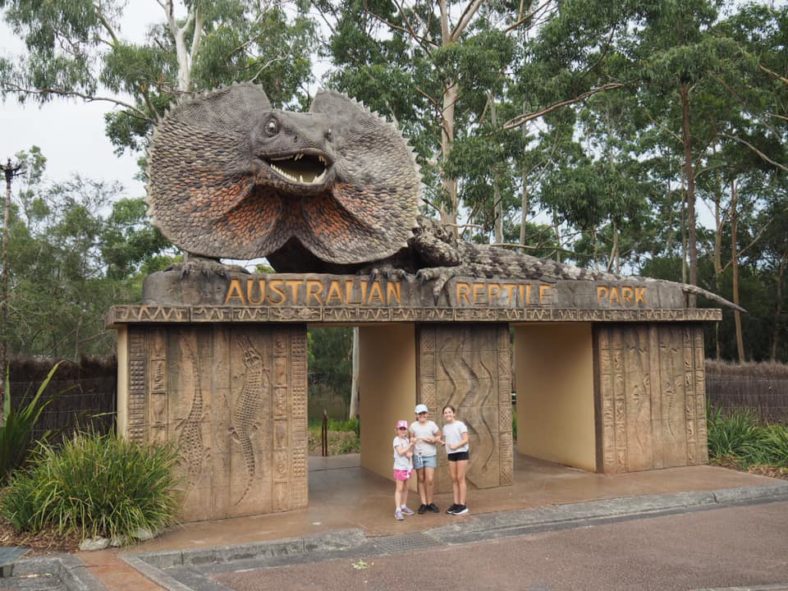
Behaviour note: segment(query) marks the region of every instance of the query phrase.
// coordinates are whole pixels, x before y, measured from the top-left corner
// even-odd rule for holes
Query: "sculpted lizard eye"
[[[274,119],[270,119],[265,125],[264,129],[267,135],[272,136],[276,135],[279,130],[279,126],[278,122]]]

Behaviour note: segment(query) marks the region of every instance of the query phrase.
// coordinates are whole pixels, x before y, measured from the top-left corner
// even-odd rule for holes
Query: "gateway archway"
[[[631,471],[706,462],[706,446],[701,321],[719,320],[720,310],[684,308],[682,294],[633,284],[641,296],[613,301],[600,295],[614,287],[588,282],[570,281],[550,283],[452,278],[437,299],[428,283],[334,275],[185,276],[174,270],[152,275],[145,284],[145,305],[113,307],[108,322],[119,330],[119,431],[135,441],[174,442],[180,448],[185,487],[184,520],[210,519],[300,509],[308,504],[306,325],[340,324],[360,326],[362,467],[389,478],[391,469],[390,441],[395,418],[411,418],[416,403],[427,403],[435,416],[446,403],[454,404],[469,427],[474,460],[468,475],[470,485],[484,489],[512,484],[511,329],[514,333],[520,452],[592,471]],[[448,489],[444,460],[437,471],[439,492]]]

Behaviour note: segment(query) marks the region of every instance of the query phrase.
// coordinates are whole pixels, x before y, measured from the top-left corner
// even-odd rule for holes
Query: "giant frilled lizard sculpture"
[[[550,282],[567,279],[660,282],[651,279],[591,271],[500,248],[463,242],[432,220],[417,215],[422,181],[415,157],[397,128],[351,99],[333,91],[319,91],[306,114],[273,109],[263,90],[253,84],[239,84],[178,102],[156,127],[150,154],[149,203],[154,222],[170,240],[191,255],[209,258],[251,259],[265,256],[278,272],[371,272],[404,277],[410,274],[432,281],[436,298],[449,278],[460,276],[540,280]],[[682,290],[737,309],[735,305],[704,289],[680,283]]]

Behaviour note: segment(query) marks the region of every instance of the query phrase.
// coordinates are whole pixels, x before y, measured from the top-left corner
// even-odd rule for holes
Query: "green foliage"
[[[36,532],[49,528],[62,532],[77,532],[84,537],[102,536],[128,541],[141,528],[154,532],[174,522],[178,507],[174,472],[177,456],[173,447],[145,447],[114,436],[83,435],[65,442],[61,450],[42,445],[31,469],[14,477],[0,503],[0,512],[19,531]]]
[[[759,424],[754,414],[744,411],[725,413],[718,409],[709,413],[708,422],[708,442],[710,459],[720,461],[731,460],[744,468],[754,465],[764,465],[780,468],[788,468],[788,426],[780,424],[764,425]]]
[[[75,177],[63,183],[50,183],[44,180],[45,159],[37,148],[18,154],[28,170],[13,201],[9,231],[9,270],[10,296],[8,325],[0,328],[8,333],[9,349],[17,354],[38,354],[76,359],[81,355],[112,353],[114,346],[114,335],[104,327],[104,316],[111,305],[140,299],[142,273],[160,269],[169,261],[165,254],[169,244],[146,220],[146,205],[142,199],[119,198],[122,189],[117,185]]]
[[[329,419],[328,424],[328,429],[335,431],[352,431],[358,435],[360,432],[360,425],[358,417],[344,420]]]
[[[739,297],[749,314],[742,318],[746,358],[788,359],[788,292],[785,281],[788,258],[788,210],[785,206],[788,133],[785,36],[788,6],[723,0],[563,0],[559,2],[450,2],[445,24],[435,3],[417,0],[406,5],[379,0],[318,0],[280,4],[238,0],[176,1],[175,23],[161,15],[142,44],[122,39],[124,2],[0,0],[4,20],[27,47],[20,60],[0,59],[0,94],[45,102],[57,96],[116,94],[132,98],[107,115],[107,134],[118,150],[143,150],[155,121],[181,93],[242,80],[261,82],[275,107],[306,106],[315,50],[331,65],[322,82],[345,92],[398,123],[416,151],[425,184],[425,210],[460,216],[467,239],[486,244],[501,227],[505,243],[519,242],[522,226],[528,253],[597,268],[682,280],[682,266],[697,270],[698,284],[732,300],[731,187],[737,186]],[[169,261],[163,238],[144,221],[142,201],[125,200],[108,216],[109,199],[86,198],[103,192],[114,200],[116,189],[83,181],[80,190],[63,183],[51,191],[42,185],[43,155],[28,154],[28,192],[11,213],[12,309],[11,347],[13,351],[67,355],[107,351],[112,344],[100,320],[109,303],[137,299],[142,273],[162,268]],[[314,333],[313,393],[349,393],[342,337]],[[707,331],[707,352],[729,359],[737,356],[733,317],[727,311],[718,331]],[[695,203],[703,224],[689,225],[687,203]],[[531,114],[534,120],[514,127],[513,118]],[[183,29],[180,61],[174,30]],[[697,258],[690,244],[691,230],[697,230]],[[688,178],[695,178],[694,196],[688,196]],[[457,204],[448,198],[456,180]],[[492,201],[499,195],[503,220]]]
[[[4,381],[3,421],[0,425],[0,485],[5,484],[15,471],[24,465],[30,453],[32,432],[42,413],[51,400],[41,402],[41,397],[52,379],[60,364],[56,363],[51,369],[29,402],[16,408],[12,405],[9,374],[7,368]]]
[[[3,0],[4,19],[25,43],[26,52],[17,60],[0,59],[0,95],[14,94],[21,101],[31,98],[43,103],[57,96],[91,97],[101,94],[131,96],[129,102],[116,101],[120,108],[106,115],[108,137],[119,151],[144,149],[153,123],[181,93],[210,88],[237,81],[254,81],[262,83],[274,105],[280,107],[293,101],[306,103],[305,84],[313,78],[311,57],[316,43],[315,25],[304,2],[287,5],[258,3],[250,0],[213,0],[209,2],[173,1],[175,17],[171,21],[162,2],[159,22],[150,28],[145,43],[131,43],[123,39],[121,27],[127,3],[120,0],[93,2],[85,0],[54,0],[44,3],[21,0]]]
[[[759,438],[760,431],[758,426],[756,417],[751,413],[740,411],[728,414],[718,409],[711,412],[708,421],[708,443],[710,456],[714,458],[733,457],[740,457],[748,455],[752,450]]]
[[[310,395],[324,394],[328,392],[343,400],[347,409],[350,397],[352,362],[352,328],[320,328],[315,330],[308,330],[308,358]]]
[[[360,425],[358,419],[342,420],[329,419],[328,424],[328,451],[329,455],[336,455],[354,453],[359,453],[361,445],[360,440]],[[310,453],[315,454],[320,454],[322,450],[321,446],[322,420],[310,420],[309,430],[309,441]]]

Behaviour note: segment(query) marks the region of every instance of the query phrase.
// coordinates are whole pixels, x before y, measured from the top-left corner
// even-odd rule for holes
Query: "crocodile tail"
[[[242,456],[247,468],[247,481],[245,489],[235,504],[238,505],[243,501],[252,488],[255,470],[255,463],[251,439],[247,436],[239,436],[239,442],[241,446]]]

